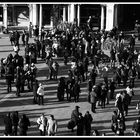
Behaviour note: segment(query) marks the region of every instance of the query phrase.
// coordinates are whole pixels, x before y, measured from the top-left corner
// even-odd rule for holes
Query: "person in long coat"
[[[77,102],[79,101],[79,95],[81,91],[80,88],[79,82],[77,80],[74,85],[73,91],[74,95],[74,101]]]
[[[65,81],[63,77],[62,76],[59,80],[57,91],[57,97],[59,101],[63,101],[64,99],[65,90],[66,86],[65,85]]]
[[[82,136],[84,133],[84,116],[83,118],[82,113],[79,113],[79,116],[77,122],[77,136]]]
[[[24,114],[23,114],[19,121],[19,135],[22,136],[27,136],[27,132],[28,128],[30,125],[30,121],[28,117]]]
[[[75,109],[72,111],[71,115],[71,119],[74,123],[74,126],[78,125],[77,124],[77,123],[79,116],[79,112],[80,114],[79,109],[80,107],[79,106],[75,106]],[[73,132],[73,127],[72,130]]]
[[[44,114],[42,114],[37,120],[38,127],[40,131],[40,135],[43,136],[47,135],[46,134],[46,130],[47,124],[48,119],[46,118]]]
[[[91,124],[93,120],[93,119],[90,113],[88,112],[90,111],[87,111],[84,116],[85,126],[85,132],[86,136],[90,136],[91,130]]]
[[[4,122],[5,128],[4,133],[7,137],[8,136],[12,134],[12,124],[11,113],[10,112],[7,114],[6,115],[4,118]]]
[[[12,84],[11,86],[12,82],[12,78],[13,72],[12,74],[12,69],[11,65],[7,65],[9,66],[6,66],[6,72],[5,73],[7,86],[7,91],[8,93],[12,91]]]
[[[14,136],[17,136],[18,126],[19,119],[18,112],[19,111],[15,111],[12,113],[12,117],[10,118],[12,118],[13,132],[12,132]]]
[[[50,115],[48,120],[47,125],[48,136],[52,136],[56,135],[57,130],[58,126],[57,121],[54,117],[54,115]]]
[[[94,85],[91,93],[90,96],[91,110],[93,113],[96,113],[95,109],[96,107],[97,95],[95,91],[94,92],[95,87]]]
[[[37,90],[39,86],[38,81],[36,78],[33,82],[33,103],[36,104],[38,100],[37,99],[38,95],[37,97]]]

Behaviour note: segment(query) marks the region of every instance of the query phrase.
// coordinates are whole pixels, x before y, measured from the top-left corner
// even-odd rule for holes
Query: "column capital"
[[[112,7],[116,4],[112,3],[107,3],[106,5],[107,7],[112,6]]]
[[[100,4],[101,7],[106,7],[108,5],[106,4]]]
[[[32,8],[32,4],[28,4],[29,9],[31,6]]]
[[[7,4],[3,4],[2,6],[5,10],[8,6]]]

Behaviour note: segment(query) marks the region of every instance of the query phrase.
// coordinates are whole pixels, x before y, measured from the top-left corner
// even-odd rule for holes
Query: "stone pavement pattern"
[[[58,129],[57,136],[74,136],[76,135],[76,131],[72,132],[67,127],[67,123],[69,120],[71,115],[71,111],[74,109],[75,105],[79,105],[80,107],[80,111],[84,115],[87,110],[92,114],[93,120],[92,126],[92,130],[95,129],[99,130],[100,133],[106,133],[106,136],[114,136],[114,134],[111,130],[110,127],[110,123],[112,112],[116,109],[114,105],[114,100],[111,100],[109,105],[108,106],[107,104],[105,109],[100,109],[102,108],[98,107],[97,106],[96,113],[92,113],[90,109],[91,105],[87,102],[87,95],[86,82],[81,83],[81,89],[82,91],[80,95],[80,102],[76,103],[72,101],[71,102],[67,102],[65,97],[65,101],[58,102],[56,94],[57,82],[58,81],[49,81],[45,78],[48,73],[48,69],[46,65],[43,60],[38,60],[38,62],[36,65],[39,70],[37,77],[40,82],[42,82],[45,88],[45,102],[44,106],[41,106],[33,104],[32,101],[33,99],[32,92],[27,92],[23,93],[22,92],[20,97],[16,97],[15,94],[15,89],[14,84],[12,90],[13,90],[11,93],[7,93],[5,80],[0,78],[0,136],[3,136],[4,125],[3,122],[3,116],[8,112],[15,111],[19,111],[19,115],[23,114],[24,113],[28,116],[31,122],[31,127],[29,127],[29,129],[27,133],[28,136],[39,136],[39,131],[37,127],[36,121],[42,112],[43,113],[48,117],[49,114],[53,114],[58,122]],[[135,94],[135,96],[133,97],[131,105],[129,107],[129,112],[127,117],[126,118],[126,127],[125,136],[131,136],[133,135],[131,131],[132,129],[132,125],[134,121],[137,117],[136,104],[140,97],[139,93],[140,89],[139,86],[140,81],[136,81],[136,87],[134,88]],[[0,58],[5,57],[10,53],[14,54],[8,38],[1,38],[0,41]],[[61,76],[65,76],[67,75],[67,71],[70,67],[69,63],[68,67],[64,66],[62,61],[59,60],[60,64],[59,77]],[[24,48],[25,47],[21,46],[20,54],[24,56]],[[103,79],[99,76],[98,75],[97,82],[98,82]],[[112,76],[112,72],[110,72],[110,77]],[[120,89],[117,89],[116,92],[117,93]],[[32,38],[30,41],[33,42]]]

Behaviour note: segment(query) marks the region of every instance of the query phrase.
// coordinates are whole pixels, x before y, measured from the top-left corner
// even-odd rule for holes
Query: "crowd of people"
[[[124,131],[126,130],[125,123],[125,117],[128,113],[128,107],[134,94],[133,88],[135,87],[135,80],[140,78],[140,55],[134,47],[135,45],[135,36],[133,35],[129,38],[129,42],[127,46],[125,43],[125,35],[123,32],[119,32],[115,26],[111,31],[107,31],[101,30],[93,31],[89,23],[90,19],[88,24],[81,27],[77,26],[77,24],[73,24],[65,30],[59,30],[56,28],[50,31],[45,31],[43,27],[41,29],[41,33],[39,36],[39,27],[37,26],[35,27],[33,36],[34,38],[34,42],[29,44],[29,40],[32,36],[31,32],[23,31],[21,36],[23,45],[25,49],[25,57],[19,55],[20,47],[19,41],[20,35],[17,31],[10,33],[10,41],[14,51],[15,55],[10,54],[5,58],[1,58],[1,77],[5,77],[7,85],[7,91],[8,93],[12,91],[12,83],[15,83],[17,90],[16,95],[20,97],[20,93],[25,91],[24,88],[27,85],[28,90],[33,92],[33,103],[44,104],[44,89],[41,83],[38,82],[37,78],[37,74],[38,70],[36,66],[38,58],[40,58],[47,64],[49,69],[48,74],[46,71],[46,75],[49,80],[53,79],[58,80],[57,95],[58,101],[64,101],[65,93],[67,96],[67,101],[71,101],[74,97],[74,102],[78,102],[80,99],[80,91],[81,93],[80,84],[83,82],[87,82],[87,100],[91,105],[91,112],[96,113],[97,106],[101,106],[101,108],[105,108],[106,104],[109,104],[109,101],[115,99],[115,105],[117,109],[114,113],[111,122],[112,123],[111,128],[113,132],[117,135],[124,135]],[[84,129],[85,127],[86,135],[91,135],[91,129],[92,117],[88,110],[83,118],[82,113],[76,111],[79,113],[72,113],[71,120],[68,124],[68,128],[73,129],[77,125],[77,135],[83,135]],[[45,119],[44,126],[39,126],[40,135],[45,135],[48,129],[48,135],[55,135],[57,127],[57,124],[55,120],[53,115],[51,115],[49,120],[42,115],[41,119]],[[58,74],[60,65],[53,57],[63,57],[65,67],[71,61],[71,67],[67,72],[68,77],[62,77],[59,79],[57,79]],[[116,95],[115,90],[121,86],[125,89]],[[103,50],[110,50],[110,57],[106,56]],[[53,126],[51,125],[56,124],[56,129],[52,132],[51,127],[49,130],[49,125]],[[96,79],[99,75],[103,80],[98,84]],[[114,73],[112,79],[108,76],[110,72]],[[120,129],[119,125],[123,121],[123,129]],[[11,134],[9,133],[6,132],[7,136]],[[93,67],[90,70],[89,66]],[[39,120],[37,122],[39,125]],[[26,132],[23,134],[26,135]]]

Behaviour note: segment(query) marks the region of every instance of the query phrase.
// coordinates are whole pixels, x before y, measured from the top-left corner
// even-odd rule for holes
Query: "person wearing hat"
[[[73,122],[73,126],[72,130],[73,132],[73,128],[77,125],[77,122],[79,118],[79,112],[80,114],[79,109],[80,107],[79,106],[75,106],[75,109],[72,111],[71,116],[71,121]]]
[[[40,106],[40,100],[42,105],[44,104],[44,97],[43,99],[44,95],[44,88],[40,82],[37,92],[39,100],[38,98],[38,103]]]

